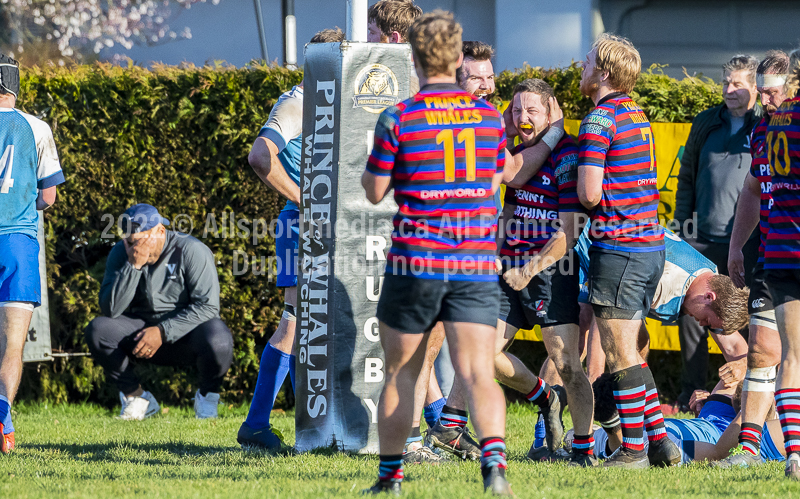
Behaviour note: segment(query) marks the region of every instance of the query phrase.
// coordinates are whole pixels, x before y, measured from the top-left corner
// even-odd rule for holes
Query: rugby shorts
[[[535,326],[550,327],[565,324],[578,324],[580,311],[578,302],[579,286],[579,265],[577,251],[571,250],[566,256],[532,278],[527,287],[519,291],[514,291],[501,277],[500,282],[501,295],[499,319],[518,329],[531,329]]]
[[[750,315],[750,324],[756,326],[761,326],[776,330],[777,328],[772,297],[766,282],[766,272],[763,266],[763,262],[758,262],[754,268],[748,301],[748,312]]]
[[[275,239],[277,266],[277,286],[282,288],[297,286],[297,277],[299,242],[299,210],[287,209],[280,212],[279,219],[279,223],[276,229]]]
[[[606,319],[643,320],[647,315],[665,265],[665,251],[641,252],[628,252],[599,248],[593,245],[589,251],[589,302],[592,306],[596,317]]]
[[[0,302],[25,302],[32,303],[36,306],[41,305],[41,280],[39,270],[39,245],[37,239],[24,234],[12,233],[0,235]]]
[[[766,269],[766,281],[772,296],[773,305],[777,307],[791,301],[800,300],[800,270],[796,269]]]
[[[438,321],[474,323],[496,327],[499,308],[499,298],[500,292],[497,281],[474,281],[423,279],[417,277],[385,273],[377,308],[377,318],[383,323],[403,333],[414,334],[430,331]]]

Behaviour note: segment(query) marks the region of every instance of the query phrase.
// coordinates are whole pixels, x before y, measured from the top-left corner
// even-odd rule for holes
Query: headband
[[[788,74],[757,74],[756,78],[757,82],[757,87],[765,88],[778,87],[783,86],[786,82],[789,76]]]

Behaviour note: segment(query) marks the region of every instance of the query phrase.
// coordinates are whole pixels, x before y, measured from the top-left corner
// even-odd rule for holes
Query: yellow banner
[[[652,123],[651,127],[653,132],[658,176],[658,185],[660,196],[659,215],[662,225],[672,218],[675,206],[675,194],[677,187],[677,177],[680,167],[680,163],[691,126],[691,124]],[[646,323],[651,339],[651,349],[680,351],[680,347],[677,326],[664,326],[658,321],[647,319]],[[516,339],[538,341],[542,340],[540,328],[538,326],[533,330],[518,331]],[[580,125],[579,120],[565,120],[565,131],[577,139]],[[721,353],[715,342],[709,336],[709,352],[714,353]]]

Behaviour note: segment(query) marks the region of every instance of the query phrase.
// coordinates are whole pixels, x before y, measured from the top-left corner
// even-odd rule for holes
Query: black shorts
[[[480,324],[496,327],[499,307],[499,289],[497,281],[467,281],[423,279],[412,276],[395,275],[386,273],[377,307],[377,318],[386,325],[403,333],[414,334],[429,331],[438,321],[461,322]]]
[[[580,310],[578,302],[578,297],[580,289],[579,266],[577,255],[573,250],[570,253],[547,269],[536,275],[522,291],[514,291],[501,277],[500,282],[501,293],[499,318],[508,324],[519,329],[531,329],[536,325],[543,327],[550,327],[565,324],[578,324]]]
[[[772,317],[772,326],[766,326],[775,329],[774,320],[774,308],[772,300],[772,296],[765,280],[766,272],[763,266],[763,261],[755,265],[751,281],[750,292],[748,300],[748,313],[752,316],[764,314]]]
[[[800,300],[800,272],[796,269],[766,269],[766,281],[772,296],[772,300],[775,307],[779,306],[791,301]]]
[[[589,302],[592,306],[596,317],[607,319],[642,320],[647,316],[665,264],[665,251],[647,252],[628,252],[599,248],[592,246],[589,252]]]

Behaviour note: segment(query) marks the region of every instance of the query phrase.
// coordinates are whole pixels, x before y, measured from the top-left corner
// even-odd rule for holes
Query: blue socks
[[[276,397],[289,371],[294,371],[294,357],[277,349],[272,345],[268,343],[263,352],[257,382],[248,415],[245,423],[252,429],[268,428],[270,424],[269,419]]]
[[[0,395],[0,419],[2,420],[3,428],[3,434],[8,434],[15,431],[13,425],[11,418],[11,414],[10,405],[8,399],[4,395]]]
[[[445,406],[446,400],[445,398],[441,398],[434,402],[429,405],[424,407],[423,412],[424,418],[429,428],[432,428],[440,418],[443,407]]]

